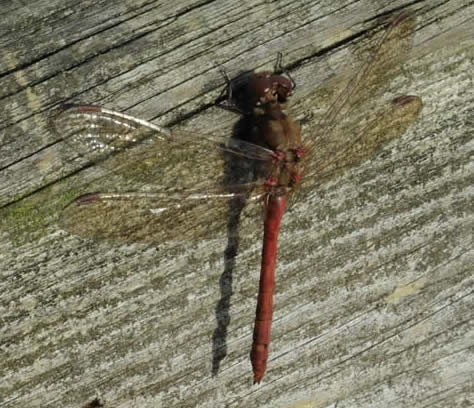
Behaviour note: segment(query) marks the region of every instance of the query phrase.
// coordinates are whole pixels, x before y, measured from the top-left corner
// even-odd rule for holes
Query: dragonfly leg
[[[278,51],[277,55],[277,59],[274,66],[274,72],[277,73],[281,73],[285,74],[288,78],[290,80],[291,84],[292,91],[294,91],[296,87],[296,83],[290,74],[289,71],[284,68],[282,63],[283,57],[283,53]]]
[[[231,80],[228,75],[225,69],[219,66],[219,70],[226,83],[225,88],[221,92],[215,103],[216,106],[222,109],[236,113],[240,115],[244,115],[248,114],[248,112],[239,107],[235,102],[233,98],[233,83],[235,79]]]

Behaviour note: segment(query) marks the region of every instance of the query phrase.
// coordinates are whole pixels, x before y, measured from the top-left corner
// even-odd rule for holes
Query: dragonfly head
[[[253,94],[254,106],[257,107],[273,102],[281,103],[285,103],[292,93],[294,86],[292,82],[289,79],[282,75],[277,75],[273,73],[264,71],[264,72],[254,74],[248,85],[249,92]]]

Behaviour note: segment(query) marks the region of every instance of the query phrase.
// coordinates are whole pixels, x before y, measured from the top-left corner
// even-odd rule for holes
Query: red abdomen
[[[256,315],[254,330],[252,350],[250,355],[254,374],[254,383],[259,383],[262,379],[265,373],[271,335],[271,330],[273,302],[273,296],[275,285],[275,272],[277,256],[277,243],[281,220],[286,207],[286,196],[274,196],[270,194],[265,205],[264,240],[262,252],[262,261]]]

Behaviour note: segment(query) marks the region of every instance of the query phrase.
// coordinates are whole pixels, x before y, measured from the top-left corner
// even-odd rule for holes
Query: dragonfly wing
[[[273,152],[262,147],[233,138],[221,139],[190,132],[171,132],[167,129],[159,127],[149,122],[100,107],[83,105],[68,107],[55,117],[53,123],[57,133],[77,152],[91,162],[100,162],[101,166],[116,175],[124,176],[129,182],[128,188],[138,189],[144,185],[152,185],[161,189],[173,188],[199,188],[212,190],[221,185],[255,183],[259,178],[263,184],[265,168],[273,157]]]
[[[354,77],[330,106],[324,117],[317,123],[312,126],[317,135],[308,135],[308,140],[305,140],[305,161],[303,165],[305,177],[304,183],[320,184],[338,174],[343,170],[361,163],[371,157],[383,144],[401,135],[418,114],[422,105],[420,99],[416,97],[396,99],[380,108],[380,99],[376,97],[383,91],[389,82],[388,78],[406,57],[411,47],[416,20],[412,15],[403,14],[396,17],[384,32],[380,32],[364,51],[365,61]]]
[[[53,119],[52,124],[54,130],[67,144],[90,161],[100,161],[114,153],[122,151],[128,148],[152,135],[159,136],[164,139],[169,137],[170,133],[168,129],[157,126],[151,123],[131,116],[92,105],[64,105]]]
[[[327,129],[335,126],[338,122],[335,118],[347,118],[349,112],[362,105],[368,99],[375,99],[374,96],[382,92],[389,83],[388,77],[393,76],[407,57],[412,47],[414,33],[416,25],[416,16],[404,13],[390,20],[388,26],[383,26],[381,30],[369,37],[368,43],[360,42],[353,53],[356,60],[363,61],[355,75],[351,77],[346,87],[333,102],[320,122],[320,126]]]
[[[254,217],[262,208],[260,204],[264,192],[250,191],[243,185],[241,190],[231,192],[221,191],[206,195],[198,193],[169,192],[165,193],[95,193],[82,196],[75,200],[64,209],[62,216],[62,226],[65,230],[89,239],[122,242],[138,242],[159,243],[209,237],[225,231],[230,222],[239,222],[241,215]]]
[[[302,189],[308,188],[315,183],[322,184],[347,170],[360,164],[372,157],[380,148],[393,139],[399,138],[416,119],[423,106],[421,98],[414,96],[405,96],[396,98],[378,111],[370,113],[367,122],[361,123],[351,129],[351,143],[345,143],[343,139],[347,137],[345,133],[333,134],[333,138],[328,145],[322,149],[326,152],[316,157],[302,182]]]

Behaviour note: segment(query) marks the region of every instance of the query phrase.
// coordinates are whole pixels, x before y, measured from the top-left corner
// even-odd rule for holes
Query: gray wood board
[[[473,48],[474,3],[467,1],[185,1],[164,3],[152,1],[80,2],[49,0],[5,5],[1,11],[0,168],[1,213],[0,278],[0,407],[78,407],[99,396],[107,407],[388,407],[450,407],[473,405],[473,211]],[[351,72],[351,47],[364,39],[364,31],[377,25],[377,17],[408,8],[419,16],[413,51],[402,72],[392,80],[386,97],[403,94],[419,95],[425,104],[417,121],[402,135],[369,160],[294,203],[285,216],[280,237],[272,344],[267,373],[261,385],[253,386],[249,359],[258,282],[261,244],[261,219],[247,220],[240,227],[240,244],[235,258],[225,231],[210,239],[158,244],[117,244],[84,239],[63,230],[58,220],[64,205],[93,182],[107,187],[113,182],[100,166],[85,166],[48,127],[48,116],[63,102],[96,103],[162,124],[223,136],[230,134],[237,117],[211,105],[225,85],[218,68],[223,65],[231,77],[245,70],[271,68],[279,50],[298,85],[293,100],[293,114],[304,121],[304,134],[317,134],[314,120],[328,107],[333,91]],[[173,175],[164,175],[163,184],[169,183]]]

